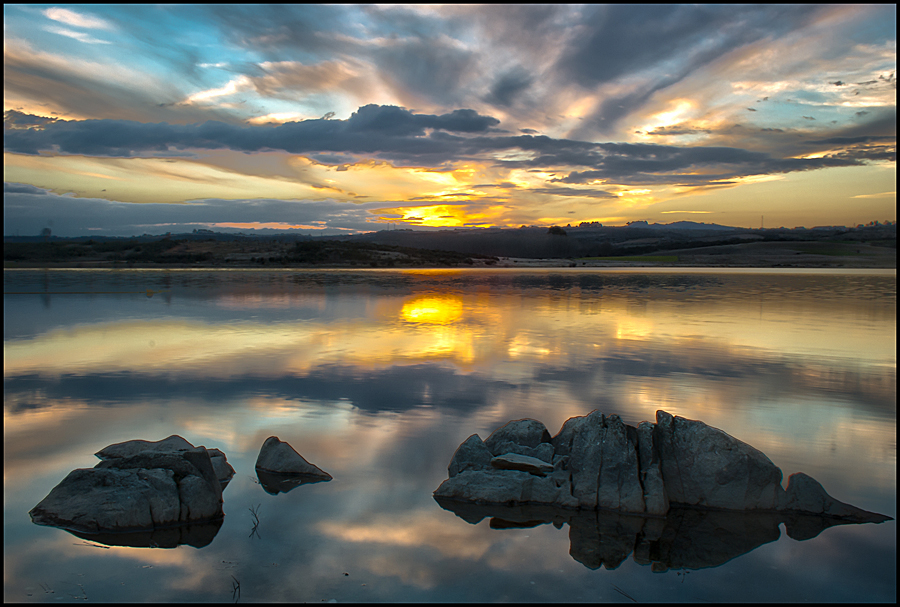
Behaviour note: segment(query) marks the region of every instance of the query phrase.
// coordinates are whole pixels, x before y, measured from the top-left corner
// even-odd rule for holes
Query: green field
[[[602,257],[586,257],[577,259],[580,261],[623,261],[646,262],[658,262],[671,263],[678,262],[678,256],[674,255],[659,255],[657,256],[624,256]]]

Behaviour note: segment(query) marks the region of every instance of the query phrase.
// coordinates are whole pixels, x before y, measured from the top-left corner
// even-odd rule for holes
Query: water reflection
[[[320,476],[306,475],[286,475],[271,473],[257,469],[256,472],[259,483],[268,494],[272,495],[276,495],[280,493],[287,493],[302,485],[328,481],[329,480]]]
[[[244,601],[573,601],[622,600],[611,582],[638,600],[695,601],[752,600],[896,600],[895,524],[838,527],[801,543],[782,535],[720,566],[694,571],[685,584],[672,572],[653,575],[633,557],[666,564],[664,553],[643,557],[635,535],[629,558],[600,575],[569,556],[570,539],[550,524],[518,529],[508,514],[473,526],[434,503],[432,496],[456,447],[475,431],[484,437],[511,418],[535,417],[555,433],[566,419],[598,409],[632,423],[654,419],[657,409],[706,422],[765,452],[786,475],[801,470],[818,479],[839,500],[896,517],[896,281],[894,275],[782,273],[534,272],[4,272],[4,291],[135,291],[118,295],[8,295],[4,297],[4,379],[5,599],[12,601],[47,599],[39,584],[82,583],[92,601],[231,601],[233,573],[241,582]],[[226,518],[213,542],[201,549],[90,548],[67,533],[31,524],[26,513],[73,467],[93,467],[98,448],[135,437],[156,440],[173,434],[224,450],[237,473],[224,494]],[[272,495],[254,474],[259,445],[275,434],[336,477]],[[252,524],[248,507],[261,505],[259,537],[247,538]],[[574,524],[596,542],[597,523]],[[169,291],[147,299],[146,289]]]
[[[607,570],[616,569],[630,556],[640,565],[651,565],[654,572],[663,572],[673,569],[698,569],[720,566],[765,544],[778,540],[780,536],[779,524],[784,523],[788,537],[800,541],[812,539],[829,527],[848,523],[833,519],[796,513],[765,513],[720,511],[673,507],[665,517],[645,517],[601,511],[569,510],[547,506],[531,505],[516,506],[480,505],[434,497],[440,506],[473,525],[490,517],[490,528],[498,530],[531,528],[550,523],[559,530],[565,523],[569,525],[570,557],[590,569],[598,569],[602,564]]]
[[[64,530],[75,536],[94,543],[109,546],[122,546],[138,548],[175,548],[181,545],[187,545],[198,549],[208,546],[212,542],[222,525],[222,519],[201,524],[183,525],[140,532],[118,533],[85,533],[72,530]]]

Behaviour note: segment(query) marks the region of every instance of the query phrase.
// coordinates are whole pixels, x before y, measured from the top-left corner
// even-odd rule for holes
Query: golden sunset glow
[[[463,304],[462,299],[455,297],[423,296],[419,297],[404,304],[401,314],[402,319],[407,322],[418,323],[438,324],[442,325],[454,322],[462,316],[463,310]]]
[[[223,231],[273,230],[331,235],[375,231],[391,223],[419,230],[577,224],[602,219],[615,226],[636,220],[663,223],[684,198],[702,196],[707,223],[754,228],[761,213],[778,226],[852,225],[895,218],[895,195],[878,199],[878,193],[895,191],[896,36],[891,6],[804,6],[776,32],[764,36],[762,23],[783,22],[776,6],[676,7],[674,22],[700,24],[690,33],[647,20],[644,46],[611,55],[604,46],[643,9],[563,5],[535,37],[508,36],[484,27],[477,7],[466,7],[451,18],[447,8],[406,8],[416,19],[396,19],[392,7],[323,6],[335,30],[305,18],[262,16],[208,19],[175,7],[135,17],[128,8],[74,7],[62,22],[56,13],[10,5],[4,39],[5,181],[11,185],[4,224],[21,233],[38,233],[52,220],[59,236],[180,232],[209,225]],[[302,52],[283,37],[246,30],[271,19],[275,29],[303,21],[321,44]],[[166,25],[139,34],[119,24],[153,22],[164,18]],[[733,27],[702,33],[717,18],[733,21]],[[752,188],[770,180],[780,182],[762,197]],[[187,213],[172,204],[201,204]],[[150,210],[134,203],[161,203]],[[872,196],[863,207],[851,203]]]

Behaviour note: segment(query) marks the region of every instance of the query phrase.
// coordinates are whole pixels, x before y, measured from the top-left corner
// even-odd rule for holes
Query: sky
[[[38,235],[44,227],[61,236],[181,233],[198,229],[268,233],[273,230],[318,235],[400,229],[503,227],[691,221],[746,227],[848,225],[896,219],[896,5],[886,5],[166,5],[5,5],[4,10],[4,235]]]

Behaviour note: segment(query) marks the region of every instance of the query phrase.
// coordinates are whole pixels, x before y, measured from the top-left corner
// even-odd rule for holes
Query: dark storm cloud
[[[173,149],[213,149],[226,148],[247,152],[266,150],[283,150],[291,153],[322,152],[376,153],[393,151],[408,154],[434,154],[447,151],[446,142],[439,137],[426,137],[426,129],[468,133],[485,132],[500,122],[496,119],[465,108],[441,115],[416,114],[395,106],[366,105],[346,120],[317,119],[286,123],[278,126],[242,126],[213,121],[193,125],[149,124],[120,120],[59,121],[47,124],[41,129],[14,129],[5,124],[4,148],[8,151],[29,154],[55,150],[61,153],[127,157],[148,153],[163,153]],[[16,122],[22,122],[21,116],[15,116]]]
[[[892,159],[891,138],[883,133],[895,131],[896,118],[881,114],[876,120],[832,133],[834,137],[809,140],[810,134],[791,133],[791,145],[804,147],[807,155],[816,144],[825,153],[838,144],[847,148],[818,158],[793,158],[786,150],[782,156],[730,146],[679,146],[636,143],[600,143],[527,135],[510,136],[496,133],[497,119],[464,108],[440,115],[416,114],[401,107],[366,105],[345,120],[314,119],[273,126],[242,126],[213,121],[192,125],[150,124],[115,120],[55,121],[30,129],[18,128],[27,119],[17,113],[5,134],[5,150],[31,155],[44,151],[102,156],[175,155],[194,149],[229,149],[246,152],[278,150],[296,154],[318,154],[332,161],[341,157],[336,154],[369,155],[404,166],[443,166],[458,160],[483,159],[511,150],[532,154],[531,159],[494,159],[496,165],[512,168],[572,171],[565,177],[551,181],[574,184],[601,179],[628,185],[717,181],[743,176],[800,171],[839,166],[858,166],[867,161]],[[766,137],[785,137],[780,133],[765,133]]]

